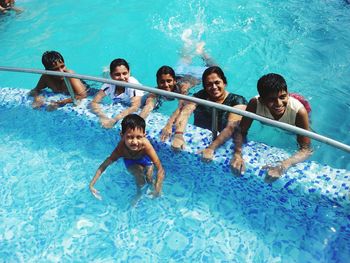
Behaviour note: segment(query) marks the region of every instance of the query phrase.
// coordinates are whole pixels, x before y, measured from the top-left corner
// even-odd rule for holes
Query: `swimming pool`
[[[144,197],[135,209],[130,209],[129,202],[135,190],[131,177],[124,172],[123,165],[115,165],[108,170],[98,186],[105,198],[101,204],[92,198],[86,187],[94,171],[117,142],[116,131],[101,130],[86,111],[39,112],[28,109],[24,91],[10,91],[3,89],[1,94],[6,100],[1,99],[1,164],[2,174],[0,242],[1,258],[10,261],[82,261],[87,259],[143,261],[209,261],[214,260],[264,262],[290,261],[295,262],[345,262],[349,256],[349,156],[326,146],[319,146],[313,159],[293,168],[286,177],[271,186],[262,183],[262,174],[258,167],[278,153],[282,156],[289,153],[255,142],[260,141],[279,146],[291,152],[295,143],[294,135],[288,140],[279,132],[257,124],[246,153],[251,165],[247,176],[240,180],[232,177],[227,166],[227,159],[231,154],[230,145],[219,151],[213,164],[203,166],[193,151],[207,141],[207,132],[192,127],[186,138],[191,144],[189,151],[176,156],[166,145],[152,139],[163,160],[173,159],[174,165],[165,165],[167,176],[164,187],[164,196],[156,201]],[[349,7],[342,1],[311,1],[304,3],[293,1],[255,1],[251,3],[224,1],[173,1],[166,6],[160,1],[155,1],[152,6],[142,3],[115,1],[108,3],[64,1],[16,1],[27,11],[19,15],[0,17],[0,33],[2,44],[1,65],[42,68],[40,60],[43,51],[49,49],[61,51],[70,67],[79,73],[97,75],[117,56],[124,57],[130,61],[133,74],[143,83],[152,86],[157,68],[163,64],[175,65],[182,47],[181,34],[185,28],[192,28],[194,37],[206,40],[208,52],[223,66],[229,78],[230,90],[250,97],[255,95],[255,82],[265,71],[275,71],[284,74],[291,89],[305,95],[311,102],[313,109],[313,127],[316,131],[349,144],[349,121],[342,119],[350,105],[347,95],[349,48]],[[32,88],[38,79],[37,75],[22,75],[0,72],[0,87]],[[151,139],[156,138],[165,117],[155,113],[148,124]],[[195,58],[195,64],[202,63]]]
[[[285,176],[272,185],[264,184],[259,165],[276,154],[282,157],[286,152],[258,143],[250,143],[246,148],[245,154],[249,160],[249,171],[243,178],[234,178],[227,167],[231,156],[231,144],[218,152],[216,161],[211,164],[204,164],[194,153],[208,143],[209,132],[192,126],[186,136],[191,144],[185,152],[176,155],[170,148],[169,143],[162,143],[158,140],[160,127],[167,121],[162,114],[154,114],[147,120],[147,132],[163,163],[166,173],[162,196],[155,201],[144,195],[135,208],[130,208],[130,202],[136,191],[132,176],[128,175],[120,161],[109,168],[96,185],[104,198],[102,202],[93,198],[88,189],[88,184],[101,161],[112,151],[118,140],[118,129],[106,130],[99,127],[96,117],[86,109],[87,100],[77,107],[64,107],[55,112],[35,111],[31,109],[26,90],[2,89],[0,93],[0,151],[2,155],[0,166],[2,171],[1,184],[0,258],[6,261],[47,261],[54,262],[99,260],[105,262],[116,260],[134,262],[185,261],[284,262],[345,262],[349,256],[350,233],[349,202],[350,173],[345,170],[336,169],[309,161],[291,168]],[[113,112],[115,107],[105,107],[107,112]]]
[[[104,68],[116,57],[124,57],[130,62],[132,74],[142,83],[151,86],[155,85],[155,72],[164,63],[175,67],[184,44],[180,37],[183,31],[190,28],[193,32],[191,38],[194,42],[201,40],[206,41],[206,50],[223,68],[228,78],[228,89],[249,98],[256,95],[256,83],[259,77],[268,72],[276,72],[285,76],[291,91],[303,94],[310,102],[313,109],[312,128],[317,132],[350,145],[350,122],[343,120],[342,116],[349,111],[348,84],[350,80],[349,54],[350,28],[344,25],[350,24],[350,7],[344,0],[312,0],[307,2],[262,0],[251,2],[239,0],[233,2],[229,0],[217,1],[200,0],[178,1],[153,1],[152,5],[135,1],[123,1],[103,2],[87,0],[85,2],[64,0],[58,1],[18,0],[17,4],[26,10],[19,15],[0,16],[0,34],[2,51],[0,55],[1,65],[34,68],[42,68],[41,55],[46,50],[58,50],[63,54],[69,67],[78,73],[99,76]],[[342,152],[315,142],[317,150],[311,160],[350,170],[350,156]],[[294,151],[295,147],[295,136],[281,136],[270,128],[265,128],[261,136],[260,126],[256,124],[255,133],[251,132],[251,139]],[[0,72],[0,87],[18,87],[30,89],[35,86],[38,76]],[[202,65],[201,60],[195,57],[193,61],[194,65]],[[169,114],[172,110],[172,106],[162,112]]]

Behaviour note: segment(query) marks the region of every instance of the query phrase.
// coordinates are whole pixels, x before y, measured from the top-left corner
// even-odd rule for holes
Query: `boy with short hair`
[[[293,125],[306,130],[309,130],[309,117],[307,111],[302,102],[288,94],[287,86],[286,82],[282,76],[274,73],[270,73],[261,77],[259,80],[257,85],[259,96],[252,98],[248,104],[246,110],[268,118]],[[309,137],[297,135],[297,141],[299,145],[299,149],[297,153],[283,161],[279,164],[275,166],[264,166],[267,170],[267,174],[265,178],[265,182],[270,183],[278,179],[289,167],[306,159],[312,154]],[[244,161],[242,155],[242,144],[254,119],[243,117],[238,128],[235,133],[235,144],[234,155],[231,164],[232,171],[237,175],[241,175],[244,173],[245,169]]]
[[[160,194],[165,173],[157,154],[152,145],[145,136],[145,120],[137,114],[129,114],[122,120],[121,127],[122,125],[121,139],[117,146],[113,151],[110,156],[106,158],[104,162],[99,167],[90,183],[89,187],[92,194],[98,199],[102,199],[98,192],[94,187],[96,182],[108,166],[120,158],[124,158],[124,163],[127,169],[135,178],[137,189],[137,194],[134,200],[135,203],[141,195],[141,189],[146,183],[153,184],[153,167],[156,166],[157,170],[156,183],[155,181],[153,195],[155,198]]]
[[[32,108],[39,108],[45,104],[45,100],[43,96],[40,96],[40,92],[45,88],[49,88],[55,93],[61,93],[68,94],[68,89],[64,80],[64,77],[47,75],[43,74],[40,78],[35,88],[30,91],[29,95],[34,97],[34,100],[32,104]],[[59,72],[74,73],[73,71],[66,68],[64,60],[62,56],[59,52],[55,51],[46,51],[42,56],[42,63],[46,70],[58,71]],[[76,99],[81,99],[86,98],[87,95],[86,88],[83,84],[79,79],[72,78],[68,78],[74,92]],[[55,101],[50,103],[47,110],[54,110],[61,106],[73,102],[72,98],[69,98],[58,101]]]

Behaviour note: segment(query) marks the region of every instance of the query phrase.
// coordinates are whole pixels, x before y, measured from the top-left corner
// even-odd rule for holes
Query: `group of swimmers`
[[[137,197],[140,196],[142,187],[147,184],[153,185],[153,197],[160,194],[165,173],[158,156],[151,144],[145,136],[145,120],[149,114],[171,98],[131,88],[109,84],[103,84],[100,90],[95,93],[91,105],[91,110],[97,115],[102,126],[106,128],[111,128],[121,120],[121,139],[114,151],[99,167],[89,186],[92,193],[96,198],[102,198],[94,187],[96,182],[107,167],[118,159],[123,158],[127,170],[134,175],[137,187]],[[198,98],[248,111],[269,118],[309,130],[309,118],[310,110],[309,105],[302,96],[289,94],[286,82],[281,75],[272,73],[262,76],[257,83],[258,95],[248,102],[243,96],[231,93],[226,90],[227,80],[223,71],[204,51],[204,42],[196,44],[195,52],[205,61],[205,67],[191,67],[188,57],[183,58],[177,70],[167,66],[160,67],[156,74],[157,88],[167,91],[188,95],[191,88],[202,82],[203,89],[193,95]],[[239,176],[243,175],[245,168],[242,147],[253,120],[226,111],[218,110],[217,114],[219,135],[208,147],[200,151],[203,160],[208,161],[212,160],[216,149],[232,137],[235,145],[231,166],[234,175]],[[179,99],[177,107],[162,130],[160,139],[164,141],[171,138],[174,151],[184,149],[185,145],[184,134],[190,115],[194,112],[194,125],[207,129],[211,129],[212,111],[210,107]],[[71,97],[62,100],[47,102],[40,92],[47,87],[56,93],[69,93],[63,77],[42,75],[35,88],[29,94],[34,97],[32,106],[36,109],[45,105],[49,111],[73,102]],[[290,157],[273,166],[264,167],[267,171],[265,181],[270,183],[276,180],[291,166],[308,158],[312,153],[309,137],[297,135],[299,150]],[[110,79],[136,84],[140,84],[130,73],[129,65],[124,59],[118,58],[110,62]],[[63,56],[55,51],[46,51],[42,57],[42,62],[46,70],[74,73],[66,68]],[[110,97],[113,103],[126,105],[127,107],[115,116],[108,116],[103,110],[101,103],[105,96]],[[92,92],[80,79],[69,78],[76,99],[80,100],[85,98]],[[157,169],[156,179],[153,184],[153,170],[154,164]]]

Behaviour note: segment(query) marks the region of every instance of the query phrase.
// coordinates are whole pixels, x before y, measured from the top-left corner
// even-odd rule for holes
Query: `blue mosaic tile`
[[[272,184],[267,184],[263,183],[265,171],[260,169],[264,164],[276,162],[276,156],[281,160],[290,155],[285,150],[252,141],[247,141],[243,150],[243,155],[248,165],[246,172],[249,176],[245,176],[235,179],[243,181],[247,184],[253,180],[257,181],[246,187],[253,187],[257,189],[280,190],[286,189],[288,192],[323,197],[323,196],[343,205],[349,205],[350,201],[349,188],[350,171],[340,169],[336,169],[325,164],[320,164],[309,160],[303,163],[298,164],[288,170],[285,176],[283,176],[276,182]],[[211,131],[204,130],[189,124],[186,130],[185,138],[186,142],[186,147],[184,153],[174,153],[171,149],[171,143],[169,139],[165,142],[160,142],[159,138],[161,133],[161,129],[167,121],[167,117],[159,113],[155,113],[150,115],[146,121],[148,137],[156,148],[164,150],[169,158],[176,158],[187,164],[188,159],[185,154],[197,155],[197,151],[205,148],[211,143]],[[31,98],[27,97],[28,90],[4,88],[0,89],[0,107],[9,108],[19,106],[31,107]],[[68,115],[74,114],[78,118],[82,120],[78,125],[88,125],[92,127],[99,126],[97,117],[87,109],[90,103],[90,99],[85,99],[76,107],[69,105],[57,109]],[[234,146],[231,140],[215,152],[213,164],[218,165],[210,169],[222,169],[222,173],[226,176],[220,176],[220,181],[224,178],[233,178],[230,167],[231,155]],[[118,106],[103,105],[105,112],[112,115],[126,108]],[[202,161],[199,155],[197,164],[208,170],[210,166]],[[46,94],[55,98],[64,98],[64,95],[56,95],[49,92]],[[120,123],[114,129],[120,131]],[[219,173],[219,171],[215,172],[213,170],[213,174]],[[44,108],[39,111],[44,112]],[[262,182],[257,185],[256,182]]]

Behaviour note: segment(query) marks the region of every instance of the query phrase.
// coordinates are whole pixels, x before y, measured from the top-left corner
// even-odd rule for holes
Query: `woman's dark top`
[[[207,106],[198,104],[194,112],[194,125],[203,128],[211,130],[212,116],[212,108]],[[225,100],[221,104],[229,106],[243,105],[247,105],[247,100],[242,96],[233,93],[229,93]],[[217,110],[218,122],[218,131],[222,131],[226,127],[229,113],[225,111],[221,110]],[[202,99],[209,100],[208,95],[204,89],[194,94],[194,97]]]

